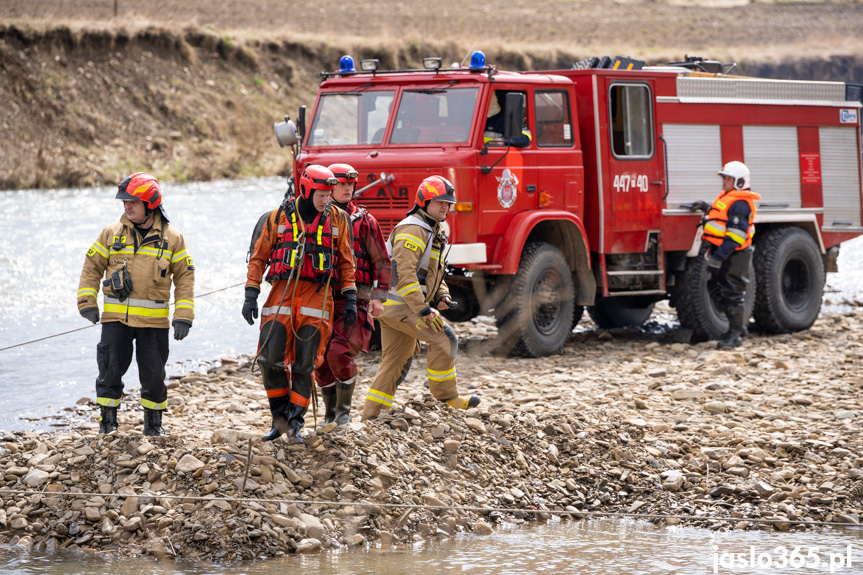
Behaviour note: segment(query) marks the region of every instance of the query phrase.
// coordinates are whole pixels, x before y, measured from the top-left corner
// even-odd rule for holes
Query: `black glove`
[[[124,264],[122,268],[113,272],[109,278],[103,281],[103,285],[110,288],[115,296],[122,302],[131,294],[133,288],[130,274],[128,272]]]
[[[179,341],[184,339],[188,334],[192,324],[187,321],[183,320],[176,320],[172,323],[174,330],[174,339]]]
[[[100,319],[99,309],[96,307],[90,308],[83,309],[79,311],[80,315],[94,324],[98,323]]]
[[[711,275],[714,275],[719,272],[724,261],[713,257],[713,251],[709,251],[705,253],[705,258],[708,270]]]
[[[705,214],[709,212],[711,205],[704,201],[697,201],[690,205],[693,211],[700,211]]]
[[[249,325],[254,325],[254,321],[258,316],[258,311],[257,298],[260,292],[259,289],[252,287],[247,287],[245,290],[245,301],[242,308],[242,315]]]
[[[345,327],[349,329],[353,326],[356,321],[358,316],[357,311],[356,296],[356,292],[351,291],[344,294],[343,295],[345,299],[344,310],[343,314]]]

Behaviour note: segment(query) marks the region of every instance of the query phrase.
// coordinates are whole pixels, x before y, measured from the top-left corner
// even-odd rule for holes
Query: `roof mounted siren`
[[[665,65],[667,66],[684,68],[689,70],[712,74],[727,75],[736,67],[736,63],[723,63],[717,60],[705,60],[703,57],[686,55],[684,62],[672,62]]]

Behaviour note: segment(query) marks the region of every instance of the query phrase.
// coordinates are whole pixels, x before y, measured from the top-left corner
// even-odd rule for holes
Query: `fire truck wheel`
[[[825,281],[825,271],[819,248],[814,239],[804,230],[794,227],[783,227],[769,230],[762,234],[756,234],[756,247],[754,256],[757,284],[754,316],[758,327],[769,333],[786,333],[808,329],[815,321],[820,311]]]
[[[511,283],[508,295],[495,311],[498,327],[498,349],[505,352],[530,357],[537,357],[555,354],[561,350],[571,332],[574,309],[574,285],[567,261],[557,247],[541,242],[533,242],[525,245],[518,272]]]
[[[594,306],[588,307],[588,312],[592,320],[602,329],[610,329],[631,326],[641,326],[650,318],[654,305],[653,301],[645,302],[635,298],[618,298],[597,298]]]
[[[721,312],[710,296],[707,286],[709,274],[704,256],[708,244],[705,242],[698,256],[687,260],[686,269],[678,279],[674,300],[681,327],[693,330],[692,340],[697,341],[714,340],[719,339],[728,330],[728,321],[723,312]],[[751,317],[755,301],[754,289],[747,289],[744,304],[744,318]],[[757,281],[754,270],[754,266],[750,263],[750,286],[754,288]]]

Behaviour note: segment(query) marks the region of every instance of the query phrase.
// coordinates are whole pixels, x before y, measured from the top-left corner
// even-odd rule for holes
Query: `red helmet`
[[[143,201],[150,210],[154,209],[160,206],[162,199],[160,187],[158,180],[150,174],[143,172],[139,172],[131,175],[122,180],[118,187],[118,192],[115,199],[128,200],[138,200]]]
[[[303,171],[299,181],[300,187],[300,194],[303,198],[308,200],[313,194],[315,190],[322,190],[331,191],[339,181],[333,174],[332,170],[320,165],[308,165]]]
[[[347,164],[337,163],[329,166],[328,169],[332,171],[334,176],[342,183],[357,183],[359,174],[353,167]]]
[[[456,203],[454,187],[449,181],[441,176],[436,175],[428,177],[421,182],[418,188],[415,201],[417,206],[424,209],[428,206],[429,202],[434,199],[449,203]]]

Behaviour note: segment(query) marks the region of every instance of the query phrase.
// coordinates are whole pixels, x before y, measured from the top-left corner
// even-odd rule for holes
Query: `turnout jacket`
[[[447,239],[438,221],[432,228],[425,219],[415,215],[411,215],[397,225],[391,233],[388,245],[391,250],[393,284],[386,305],[407,304],[414,314],[420,314],[429,306],[434,306],[441,298],[451,295],[444,279],[446,265],[444,259]]]
[[[153,225],[146,237],[142,236],[124,214],[119,221],[104,228],[95,242],[87,252],[80,278],[77,300],[79,310],[98,307],[96,298],[100,288],[104,295],[101,323],[121,322],[132,327],[169,328],[171,323],[169,305],[172,281],[174,285],[175,310],[173,320],[194,321],[194,266],[181,233],[162,219],[161,212],[155,211]],[[102,280],[123,267],[124,261],[132,283],[132,293],[121,303],[110,287],[102,285]]]
[[[253,287],[259,289],[266,270],[272,264],[271,259],[273,248],[291,224],[287,221],[285,209],[274,209],[270,213],[256,242],[248,263],[246,287]],[[354,278],[355,268],[351,235],[351,226],[348,216],[339,208],[331,205],[329,218],[332,237],[332,248],[337,260],[337,277],[342,293],[357,290]],[[297,212],[297,226],[300,231],[305,230],[307,236],[314,235],[318,228],[312,229],[310,224],[304,223]],[[335,287],[337,281],[333,281],[330,287]],[[320,222],[323,214],[316,219]],[[309,253],[305,257],[310,258]]]

